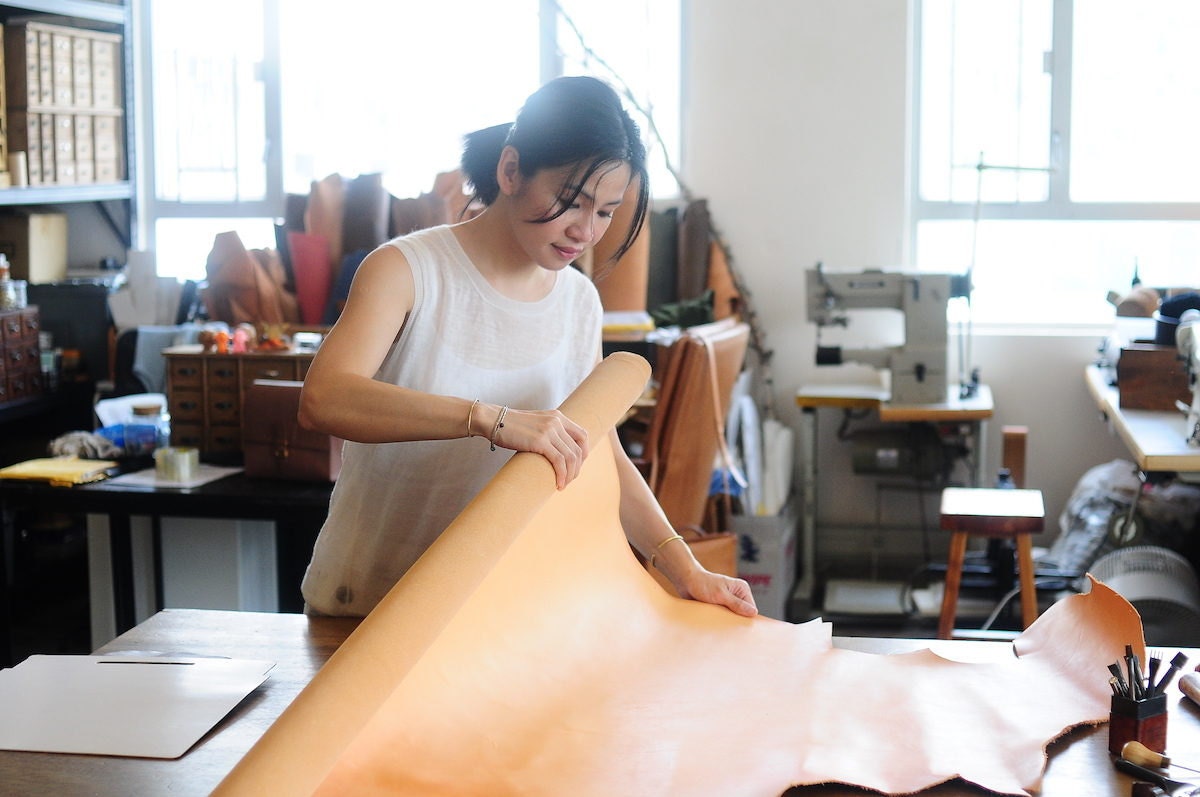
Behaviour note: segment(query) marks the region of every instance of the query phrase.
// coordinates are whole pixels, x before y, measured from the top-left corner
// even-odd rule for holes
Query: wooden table
[[[98,650],[99,654],[133,651],[153,651],[272,660],[278,662],[270,677],[180,760],[162,760],[0,751],[0,791],[7,797],[69,797],[73,795],[208,795],[303,688],[359,621],[342,618],[309,618],[302,615],[194,610],[164,610]],[[1041,797],[1128,795],[1132,779],[1115,771],[1107,755],[1107,726],[1074,730],[1050,747],[1050,760]],[[1007,643],[957,640],[834,638],[838,647],[877,653],[898,653],[927,647],[968,661],[1008,655]],[[1200,709],[1172,688],[1169,693],[1168,752],[1185,761],[1200,748]],[[786,797],[839,797],[879,793],[838,785],[790,788]],[[958,780],[921,793],[933,797],[982,797],[989,793]],[[1200,662],[1200,650],[1186,650],[1193,664]]]
[[[1112,384],[1112,370],[1093,365],[1086,367],[1085,376],[1088,389],[1102,415],[1125,445],[1141,472],[1174,472],[1184,481],[1200,482],[1200,448],[1189,446],[1186,441],[1187,429],[1186,418],[1182,412],[1129,409],[1121,409],[1119,389]]]
[[[163,652],[273,661],[277,663],[266,682],[253,692],[181,759],[166,760],[0,751],[0,793],[10,797],[32,797],[80,795],[135,797],[155,795],[208,795],[299,693],[359,622],[351,618],[310,618],[304,615],[194,610],[163,610],[96,651],[100,654],[134,651]]]

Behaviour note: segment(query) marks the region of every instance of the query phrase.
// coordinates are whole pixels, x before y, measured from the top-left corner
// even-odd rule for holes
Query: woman
[[[637,181],[635,220],[613,260],[629,247],[645,219],[648,202],[644,149],[637,128],[610,87],[589,77],[552,80],[529,98],[515,122],[468,135],[462,167],[484,209],[469,221],[420,231],[379,246],[359,265],[345,308],[319,350],[306,377],[300,408],[301,424],[347,440],[341,472],[302,587],[310,612],[365,616],[510,456],[499,450],[537,452],[552,464],[559,490],[576,476],[589,450],[585,430],[554,409],[599,362],[602,310],[592,282],[570,265],[600,240],[632,182]],[[671,527],[640,474],[625,455],[613,436],[621,487],[620,519],[632,544],[669,578],[680,594],[749,616],[757,613],[747,583],[704,570]]]

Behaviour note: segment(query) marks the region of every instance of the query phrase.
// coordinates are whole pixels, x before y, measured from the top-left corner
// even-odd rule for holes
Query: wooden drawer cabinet
[[[199,346],[183,346],[166,350],[168,408],[171,415],[172,445],[197,447],[205,460],[221,462],[239,462],[242,454],[242,403],[245,390],[257,379],[303,380],[313,357],[312,353],[283,353],[277,352],[233,354],[205,353]]]
[[[32,305],[24,308],[0,311],[0,404],[38,396],[43,393],[43,379],[41,371],[40,343],[39,339],[40,317],[38,308]]]

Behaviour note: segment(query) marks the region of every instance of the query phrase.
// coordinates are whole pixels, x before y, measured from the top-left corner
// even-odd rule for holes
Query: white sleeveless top
[[[572,267],[560,270],[550,295],[536,302],[513,301],[497,292],[471,263],[450,228],[442,225],[387,242],[406,255],[415,283],[414,308],[374,378],[417,390],[533,410],[556,408],[592,369],[600,352],[602,312],[598,295],[590,280]],[[505,449],[490,450],[486,439],[477,437],[450,440],[373,444],[345,442],[341,473],[332,493],[329,514],[320,533],[301,589],[309,608],[323,614],[365,616],[513,453]]]

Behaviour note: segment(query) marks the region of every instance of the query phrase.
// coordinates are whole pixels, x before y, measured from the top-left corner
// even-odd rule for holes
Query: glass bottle
[[[16,282],[10,278],[10,266],[5,254],[0,252],[0,310],[19,309]]]

